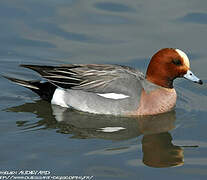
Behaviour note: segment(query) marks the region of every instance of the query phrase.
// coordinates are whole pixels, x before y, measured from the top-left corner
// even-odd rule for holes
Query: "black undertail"
[[[36,81],[29,81],[13,78],[5,76],[3,76],[7,79],[15,83],[25,87],[31,90],[37,94],[44,100],[49,101],[47,102],[51,102],[52,98],[57,87],[51,83],[47,81],[46,82]]]

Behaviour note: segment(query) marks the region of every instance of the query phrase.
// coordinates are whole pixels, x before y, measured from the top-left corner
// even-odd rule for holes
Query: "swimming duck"
[[[27,81],[9,77],[6,78],[31,90],[38,94],[41,98],[54,104],[75,109],[81,111],[98,114],[107,114],[125,116],[153,115],[163,113],[170,111],[175,107],[177,94],[173,86],[173,81],[177,78],[185,78],[199,84],[204,84],[200,79],[196,77],[190,69],[190,64],[187,55],[179,49],[167,48],[160,50],[152,56],[145,75],[138,70],[127,66],[116,65],[90,64],[74,64],[55,66],[25,65],[20,65],[20,66],[31,69],[39,73],[46,81]]]

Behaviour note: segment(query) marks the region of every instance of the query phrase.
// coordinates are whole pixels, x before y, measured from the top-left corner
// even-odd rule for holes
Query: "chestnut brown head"
[[[182,51],[178,49],[168,48],[164,48],[166,49],[162,49],[159,51],[152,57],[148,67],[146,75],[146,79],[155,84],[168,88],[173,88],[173,80],[177,78],[183,77],[197,83],[202,84],[202,81],[195,76],[190,70],[190,65],[189,60],[186,54]]]

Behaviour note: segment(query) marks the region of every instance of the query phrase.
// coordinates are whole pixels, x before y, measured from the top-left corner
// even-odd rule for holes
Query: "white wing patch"
[[[101,128],[96,131],[109,132],[107,133],[112,132],[116,132],[127,128],[121,127],[103,127],[105,128]]]
[[[70,107],[65,103],[64,98],[64,93],[65,93],[64,89],[60,88],[57,88],[54,93],[53,96],[52,100],[51,101],[52,104],[61,105],[59,106],[66,107]]]
[[[97,93],[97,95],[110,99],[123,99],[129,97],[128,95],[115,93],[105,93],[103,94]]]
[[[181,50],[179,49],[175,49],[178,54],[183,58],[184,62],[185,65],[189,68],[190,68],[190,64],[189,59],[185,53]]]

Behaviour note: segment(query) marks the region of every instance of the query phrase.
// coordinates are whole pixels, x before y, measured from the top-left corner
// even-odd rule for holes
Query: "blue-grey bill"
[[[184,79],[185,78],[192,81],[196,83],[203,84],[202,80],[201,80],[192,73],[192,71],[188,70],[186,74],[184,75]]]

